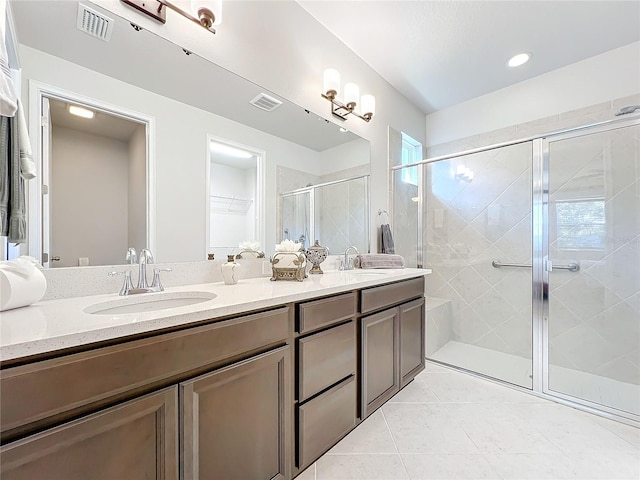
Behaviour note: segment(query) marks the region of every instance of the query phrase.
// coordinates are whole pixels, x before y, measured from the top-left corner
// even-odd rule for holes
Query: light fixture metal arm
[[[130,6],[162,23],[166,23],[166,7],[178,13],[188,19],[201,26],[214,34],[216,33],[213,23],[215,20],[215,15],[210,10],[206,9],[199,11],[199,18],[184,10],[178,6],[166,0],[120,0],[124,3]]]
[[[349,114],[351,114],[367,122],[371,120],[372,116],[373,115],[369,114],[362,115],[354,110],[354,108],[339,101],[332,95],[326,95],[321,93],[322,97],[331,102],[332,106],[331,113],[338,118],[342,120],[347,120]]]

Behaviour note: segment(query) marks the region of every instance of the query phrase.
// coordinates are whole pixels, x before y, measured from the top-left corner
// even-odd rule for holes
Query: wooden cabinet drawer
[[[393,305],[424,295],[424,277],[417,278],[370,288],[361,291],[361,313],[367,313]]]
[[[309,302],[303,303],[298,306],[298,322],[297,329],[298,333],[304,333],[351,318],[356,314],[356,295],[354,291],[350,293],[321,299]]]
[[[354,427],[356,420],[356,385],[355,376],[352,376],[316,398],[298,407],[298,441],[297,466],[301,468],[313,462],[344,435]]]
[[[240,356],[257,349],[285,341],[290,333],[289,308],[285,307],[273,310],[129,342],[8,369],[0,371],[0,404],[1,426],[4,438],[48,424],[51,420],[41,421],[50,416],[59,421],[119,399],[118,395],[130,396],[150,385],[156,386],[182,380],[188,372],[212,365],[223,365],[226,359]],[[13,429],[18,429],[10,434],[4,433]]]
[[[306,399],[348,376],[356,373],[356,340],[355,321],[350,322],[298,340],[298,399],[301,401]]]

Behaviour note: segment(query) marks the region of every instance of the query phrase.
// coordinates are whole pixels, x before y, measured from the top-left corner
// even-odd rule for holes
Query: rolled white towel
[[[404,268],[405,266],[404,258],[400,255],[386,254],[361,254],[357,255],[354,263],[357,268],[369,269],[382,268]]]
[[[41,271],[37,266],[37,261],[32,257],[23,256],[13,260],[0,262],[0,311],[2,311],[29,305],[38,301],[43,297],[46,291],[46,279]]]

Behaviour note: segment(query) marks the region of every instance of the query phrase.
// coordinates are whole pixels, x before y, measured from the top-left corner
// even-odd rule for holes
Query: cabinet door
[[[289,419],[291,415],[288,407],[290,375],[290,348],[286,346],[180,384],[180,401],[182,414],[181,429],[181,479],[186,480],[263,480],[288,478],[289,438]]]
[[[400,362],[401,388],[411,381],[415,376],[425,368],[425,300],[423,298],[399,306],[400,314],[399,318],[400,328]]]
[[[138,480],[178,480],[177,421],[177,387],[174,386],[79,419],[8,444],[0,448],[0,477],[4,480],[111,480],[117,479]]]
[[[384,403],[399,390],[399,358],[398,354],[399,344],[399,308],[393,308],[361,319],[361,339],[362,343],[361,366],[362,396],[361,415],[363,419]]]

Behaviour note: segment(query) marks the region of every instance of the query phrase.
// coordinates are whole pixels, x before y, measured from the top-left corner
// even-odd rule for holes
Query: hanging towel
[[[361,254],[356,256],[354,263],[357,268],[369,269],[380,268],[404,268],[405,266],[404,258],[400,255],[380,254]]]
[[[26,243],[26,218],[25,181],[20,172],[20,159],[18,125],[18,119],[14,117],[1,117],[0,118],[0,236],[7,236],[10,243]]]
[[[20,170],[22,177],[28,180],[36,177],[36,166],[32,159],[32,150],[28,132],[28,130],[24,114],[24,110],[20,101],[18,101],[18,109],[16,115],[18,119],[19,150],[20,152]]]
[[[6,34],[5,30],[6,20],[6,0],[0,0],[0,87],[0,116],[12,117],[16,114],[17,108],[17,98],[8,62],[8,56],[5,42]]]
[[[394,254],[395,252],[394,243],[392,234],[391,229],[389,224],[382,224],[380,228],[381,239],[380,243],[381,247],[381,253],[386,254]]]

